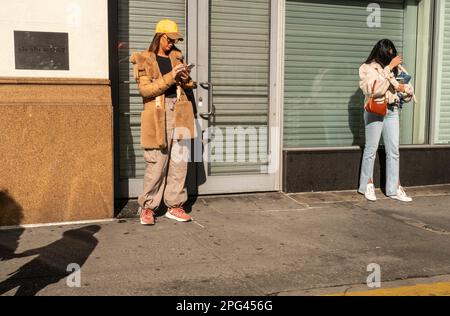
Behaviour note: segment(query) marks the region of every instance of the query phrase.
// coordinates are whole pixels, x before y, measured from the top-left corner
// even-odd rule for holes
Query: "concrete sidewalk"
[[[450,185],[426,187],[407,188],[407,192],[414,198],[413,203],[406,204],[386,198],[378,191],[378,202],[369,202],[354,191],[294,194],[272,193],[200,197],[193,204],[191,214],[196,221],[189,223],[180,223],[161,217],[153,227],[141,226],[135,216],[133,201],[128,204],[114,221],[81,225],[58,226],[0,231],[0,256],[4,259],[0,264],[0,295],[28,294],[48,295],[298,295],[332,293],[343,288],[358,287],[367,289],[368,265],[374,262],[380,266],[382,285],[389,281],[425,278],[450,275]],[[77,279],[68,277],[67,266],[72,263],[80,265],[80,287],[70,287]]]

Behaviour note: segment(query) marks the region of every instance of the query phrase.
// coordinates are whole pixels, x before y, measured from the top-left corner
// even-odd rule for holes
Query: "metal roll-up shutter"
[[[440,101],[439,105],[440,109],[438,133],[438,143],[450,143],[450,1],[446,0],[443,5],[444,11],[441,18],[443,19],[443,29],[440,31],[443,32],[442,39],[442,62],[440,84]]]
[[[211,0],[210,51],[211,64],[210,69],[210,79],[214,86],[214,103],[216,114],[213,125],[221,130],[220,136],[216,135],[214,142],[216,147],[221,148],[223,154],[216,155],[217,161],[212,161],[210,165],[210,175],[227,174],[263,173],[267,164],[269,93],[270,30],[270,0]]]
[[[362,114],[363,95],[359,88],[358,68],[369,54],[376,42],[383,38],[389,38],[394,42],[399,52],[403,51],[404,5],[403,0],[377,1],[381,8],[381,27],[369,27],[367,21],[369,14],[368,7],[373,1],[340,0],[332,1],[298,1],[286,0],[285,81],[284,116],[284,148],[295,148],[321,146],[326,147],[357,145],[364,142]]]
[[[120,97],[119,106],[120,118],[119,122],[120,172],[120,179],[123,181],[127,179],[142,179],[144,174],[145,166],[143,151],[140,146],[140,115],[143,109],[143,102],[133,76],[132,64],[128,61],[132,52],[142,51],[148,48],[153,38],[156,24],[160,19],[171,19],[177,23],[183,35],[186,36],[185,17],[186,5],[185,0],[150,1],[146,0],[119,0],[119,55]],[[176,44],[185,54],[186,41]]]

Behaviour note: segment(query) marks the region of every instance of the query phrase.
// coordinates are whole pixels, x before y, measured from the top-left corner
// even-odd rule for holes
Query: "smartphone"
[[[397,77],[396,79],[400,84],[404,84],[405,83],[405,79],[402,77]]]
[[[195,64],[193,63],[191,63],[187,65],[186,68],[188,70],[190,70],[195,67]]]

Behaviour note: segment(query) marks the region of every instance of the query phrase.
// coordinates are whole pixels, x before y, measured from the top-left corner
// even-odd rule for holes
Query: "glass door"
[[[203,194],[269,191],[276,190],[279,165],[279,130],[275,121],[276,115],[271,96],[271,88],[274,79],[271,74],[271,0],[242,1],[232,0],[199,0],[188,2],[188,62],[197,64],[192,73],[198,85],[195,95],[198,116],[197,127],[201,133],[194,146],[194,159],[198,163],[197,176],[198,193]]]
[[[275,111],[274,76],[275,68],[270,66],[277,57],[272,52],[273,23],[271,6],[280,1],[260,0],[213,0],[172,0],[163,2],[154,0],[119,0],[119,77],[120,85],[119,123],[116,127],[119,134],[119,177],[120,190],[116,195],[121,198],[137,197],[142,192],[145,163],[140,145],[140,114],[142,110],[142,100],[133,77],[133,70],[129,60],[130,53],[147,49],[152,38],[155,25],[160,19],[169,18],[176,21],[185,37],[185,41],[178,44],[188,62],[196,64],[191,75],[199,84],[192,97],[198,113],[197,129],[199,135],[192,148],[192,160],[189,164],[187,183],[189,194],[235,193],[278,190],[280,142],[278,123],[279,111]]]

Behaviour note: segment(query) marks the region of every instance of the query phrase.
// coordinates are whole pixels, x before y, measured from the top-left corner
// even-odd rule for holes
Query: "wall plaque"
[[[42,32],[20,31],[14,31],[15,61],[15,68],[18,69],[43,70],[69,70],[69,58],[68,37],[68,33]]]

